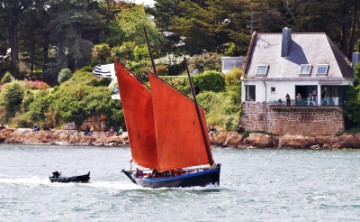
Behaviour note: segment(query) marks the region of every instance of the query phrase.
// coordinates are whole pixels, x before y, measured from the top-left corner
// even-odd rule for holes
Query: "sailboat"
[[[132,74],[124,67],[119,62],[115,62],[115,67],[120,93],[126,126],[127,126],[132,158],[135,163],[146,170],[121,170],[133,183],[146,187],[156,188],[165,187],[181,187],[204,186],[211,184],[218,186],[220,182],[220,164],[215,164],[212,155],[207,129],[205,126],[205,115],[203,110],[193,101],[151,72],[148,72],[150,88]]]

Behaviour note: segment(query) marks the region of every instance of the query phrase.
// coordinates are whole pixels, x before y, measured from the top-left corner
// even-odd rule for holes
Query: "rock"
[[[84,135],[84,133],[80,131],[74,130],[57,130],[45,131],[41,130],[35,133],[32,129],[19,128],[17,129],[6,129],[0,131],[0,141],[7,143],[34,144],[44,144],[67,145],[79,145],[102,146],[122,146],[128,144],[128,140],[127,133],[123,133],[123,135],[119,136],[107,137],[105,132],[94,132],[90,135]]]
[[[347,148],[360,148],[360,135],[353,136],[353,135],[346,134],[342,134],[342,135],[333,139],[332,140],[331,147],[332,149]]]
[[[244,144],[248,146],[256,147],[261,148],[273,148],[274,146],[274,140],[272,136],[267,134],[255,133],[251,133],[248,137],[244,139]]]
[[[321,149],[321,146],[318,144],[310,146],[310,149],[315,149],[316,150]]]
[[[76,130],[76,126],[75,122],[69,122],[71,123],[66,123],[63,128],[65,130]]]
[[[240,142],[242,141],[243,137],[244,136],[237,134],[239,133],[229,133],[227,136],[223,145],[223,147],[233,147],[233,148],[237,147]]]
[[[279,141],[279,148],[309,148],[312,146],[317,144],[315,138],[313,137],[304,136],[300,135],[287,135],[289,134],[282,136]]]
[[[211,144],[214,146],[223,147],[223,146],[225,143],[226,139],[228,135],[226,132],[221,132],[217,134],[212,134],[209,136]]]
[[[209,138],[212,146],[240,148],[295,148],[318,149],[329,149],[352,148],[360,148],[360,133],[354,135],[346,134],[339,136],[331,136],[311,137],[299,135],[286,135],[279,137],[261,133],[252,133],[246,138],[241,134],[233,132],[218,132],[220,133],[210,135]],[[116,146],[123,146],[129,144],[128,136],[126,132],[119,136],[106,136],[106,132],[95,131],[90,135],[84,135],[83,131],[73,130],[57,130],[45,131],[41,130],[35,133],[32,129],[26,128],[20,128],[14,129],[8,128],[0,131],[0,142],[7,143],[34,144],[49,144],[62,145],[105,146],[109,147]]]

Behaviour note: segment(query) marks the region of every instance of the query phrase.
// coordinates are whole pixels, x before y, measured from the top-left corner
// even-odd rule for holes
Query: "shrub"
[[[168,69],[167,65],[158,65],[156,68],[157,72],[159,76],[166,76],[168,73]]]
[[[23,101],[22,102],[23,108],[25,112],[29,110],[29,105],[33,102],[35,97],[34,98],[34,93],[32,91],[28,90],[27,89],[24,93]]]
[[[85,66],[80,69],[79,70],[79,71],[84,72],[92,72],[93,70],[94,69],[90,66]]]
[[[42,81],[37,80],[35,81],[24,81],[25,88],[28,89],[34,90],[39,89],[44,90],[49,88],[49,85],[46,83]]]
[[[220,92],[225,90],[225,80],[224,76],[225,75],[220,72],[214,71],[207,71],[205,72],[197,75],[193,77],[194,86],[197,92],[198,93],[206,91],[209,91]]]
[[[197,99],[200,105],[208,111],[206,115],[207,124],[211,125],[216,126],[220,128],[220,130],[232,131],[236,129],[239,123],[240,113],[240,104],[236,103],[232,96],[233,92],[229,91],[220,93],[210,92],[212,91],[206,91],[208,92],[203,92],[198,95]]]
[[[172,64],[168,66],[168,74],[173,76],[178,75],[180,75],[184,70],[184,66],[181,62],[181,64]]]
[[[15,79],[10,73],[11,72],[6,72],[2,79],[1,78],[1,82],[2,84],[9,83]]]
[[[190,84],[187,76],[165,76],[167,77],[162,77],[162,79],[171,85],[179,91],[186,95],[190,94],[191,92]]]
[[[221,62],[220,64],[221,59],[221,55],[216,53],[207,53],[209,52],[197,56],[191,57],[189,60],[189,67],[190,71],[193,70],[198,69],[200,73],[201,73],[207,70],[212,70],[221,71]]]
[[[66,81],[71,78],[72,74],[71,70],[68,68],[63,68],[59,73],[58,77],[58,81],[60,84]]]
[[[240,85],[240,79],[243,75],[243,73],[241,69],[239,68],[233,68],[232,70],[225,75],[225,80],[226,84],[230,86],[231,85]]]
[[[99,61],[102,65],[103,64],[105,63],[107,58],[111,56],[111,52],[110,48],[108,44],[97,44],[99,45],[95,45],[92,50],[92,59],[95,60]]]
[[[6,119],[15,115],[15,111],[17,111],[18,110],[23,99],[24,94],[24,90],[22,86],[16,80],[12,82],[4,85],[4,86],[1,91],[0,96],[0,105],[4,107]]]

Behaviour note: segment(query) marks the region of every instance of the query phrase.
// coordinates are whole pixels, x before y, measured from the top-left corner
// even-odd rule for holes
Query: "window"
[[[259,65],[257,66],[256,75],[267,75],[268,69],[269,69],[269,65]]]
[[[300,71],[299,75],[300,74],[303,75],[310,75],[312,69],[312,65],[310,64],[301,64]]]
[[[255,85],[247,85],[246,87],[245,85],[246,95],[246,101],[255,101]]]
[[[318,64],[317,67],[316,74],[319,75],[326,75],[328,71],[329,65],[327,64]]]
[[[271,87],[271,91],[273,94],[276,90],[276,88],[275,87]]]

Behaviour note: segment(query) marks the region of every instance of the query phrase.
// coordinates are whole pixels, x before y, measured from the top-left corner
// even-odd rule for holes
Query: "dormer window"
[[[316,75],[326,75],[328,72],[329,65],[327,64],[318,64],[317,67],[316,71]]]
[[[256,75],[267,75],[268,69],[269,69],[269,65],[259,65],[257,66]]]
[[[312,65],[310,64],[301,64],[300,71],[300,73],[298,74],[303,75],[310,75],[312,69]]]

